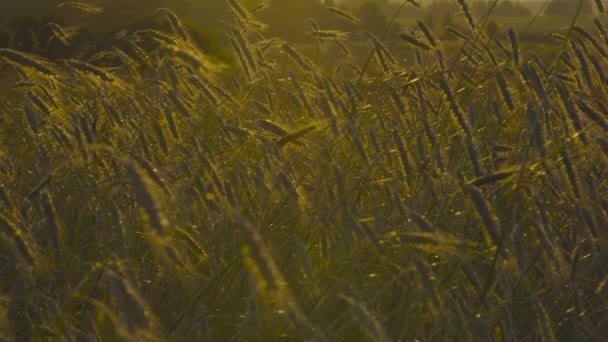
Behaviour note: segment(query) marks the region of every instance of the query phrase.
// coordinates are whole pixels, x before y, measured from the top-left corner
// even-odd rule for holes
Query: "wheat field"
[[[608,330],[608,76],[608,39],[601,19],[579,26],[576,15],[566,31],[546,36],[555,50],[548,59],[535,53],[546,44],[522,45],[514,28],[492,37],[483,30],[486,20],[469,13],[466,0],[459,0],[468,28],[453,31],[458,43],[448,48],[422,21],[393,41],[371,33],[352,34],[313,26],[310,33],[317,41],[312,49],[265,35],[263,22],[236,0],[228,0],[235,21],[225,35],[234,63],[220,62],[198,48],[174,12],[160,9],[171,30],[140,30],[123,37],[123,44],[86,60],[52,60],[12,49],[0,49],[0,269],[0,340],[116,341],[121,340],[263,341],[280,340],[374,341],[451,340],[603,340]],[[330,12],[347,20],[358,20],[334,7]]]

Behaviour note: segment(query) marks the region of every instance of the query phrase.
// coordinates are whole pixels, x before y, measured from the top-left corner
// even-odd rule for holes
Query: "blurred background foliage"
[[[0,1],[0,46],[37,53],[51,59],[74,58],[87,58],[100,51],[120,44],[119,38],[138,29],[163,28],[166,23],[156,10],[165,6],[176,13],[201,49],[221,59],[226,58],[223,51],[227,41],[223,33],[232,21],[227,0],[102,0],[82,2],[104,9],[98,14],[67,6],[60,6],[65,1],[55,0]],[[415,19],[420,18],[437,33],[446,35],[443,29],[447,26],[455,27],[464,26],[456,0],[435,0],[422,2],[422,7],[408,6],[408,11],[398,11],[403,3],[387,0],[265,0],[240,1],[250,9],[255,8],[259,19],[265,23],[268,35],[296,42],[311,42],[315,39],[309,34],[313,29],[311,18],[321,30],[365,31],[381,36],[394,15],[399,13],[386,33],[396,33],[415,26]],[[490,33],[498,31],[502,22],[517,26],[517,22],[528,22],[537,13],[554,19],[557,26],[563,24],[562,16],[572,15],[577,10],[579,1],[569,0],[557,0],[533,2],[523,2],[516,0],[478,0],[468,2],[475,15],[479,17],[491,12],[487,29]],[[57,24],[70,34],[69,40],[58,39],[50,23]],[[594,10],[591,0],[584,0],[580,9],[583,16],[592,15]],[[547,32],[526,32],[520,38],[525,41],[528,34],[530,40],[537,39]],[[351,20],[327,9],[338,9],[357,19]],[[547,31],[556,29],[547,27]]]

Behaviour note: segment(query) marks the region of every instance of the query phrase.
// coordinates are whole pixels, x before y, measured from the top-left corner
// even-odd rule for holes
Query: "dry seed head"
[[[288,131],[283,128],[277,124],[269,120],[265,119],[261,119],[259,120],[258,121],[258,126],[263,129],[272,133],[278,136],[285,136],[289,134]]]
[[[232,186],[228,180],[227,180],[225,181],[224,182],[224,186],[226,198],[227,201],[230,206],[234,207],[235,204],[236,206],[236,197],[233,191]]]
[[[364,33],[371,39],[374,44],[375,48],[383,54],[390,60],[392,64],[396,63],[394,58],[388,49],[373,35],[367,32]]]
[[[145,51],[134,42],[130,40],[125,40],[126,44],[128,44],[129,49],[133,54],[140,63],[148,67],[152,65],[152,60]]]
[[[143,327],[148,328],[152,324],[148,314],[149,310],[144,300],[139,295],[134,287],[128,279],[120,271],[108,270],[105,274],[105,278],[108,282],[111,294],[114,296],[120,315],[120,322],[126,322],[128,330],[132,332],[139,328]]]
[[[65,63],[69,66],[76,70],[83,72],[92,74],[98,77],[104,81],[113,82],[114,79],[107,73],[101,69],[94,66],[88,63],[75,60],[66,60]]]
[[[425,37],[433,47],[437,47],[437,45],[436,41],[433,36],[431,32],[428,28],[424,23],[423,21],[419,20],[417,20],[417,24],[420,29],[423,33]]]
[[[177,128],[174,116],[169,105],[165,105],[163,109],[164,116],[167,123],[173,136],[176,140],[180,140],[180,137],[179,132]]]
[[[490,48],[489,44],[484,44],[483,47],[485,53],[490,59],[492,63],[492,65],[496,67],[498,64],[498,63],[491,49]]]
[[[513,60],[516,65],[519,65],[520,61],[520,55],[519,48],[518,39],[517,35],[515,31],[511,26],[508,31],[508,35],[510,43],[511,43],[512,53]]]
[[[89,152],[87,146],[84,139],[83,138],[81,130],[79,127],[75,127],[73,133],[73,135],[76,139],[78,148],[84,161],[87,162],[89,161]]]
[[[534,90],[537,94],[539,98],[543,98],[546,96],[545,92],[545,88],[539,74],[534,66],[525,64],[524,68],[525,72],[524,71],[525,76],[529,82],[526,82],[531,85]]]
[[[241,48],[239,43],[234,38],[230,38],[229,42],[233,50],[236,54],[238,58],[242,68],[246,75],[249,80],[252,80],[251,71],[250,73],[249,65],[245,58],[244,53]]]
[[[262,10],[266,8],[268,6],[265,3],[261,2],[260,3],[248,9],[248,10],[250,13],[254,13]]]
[[[424,43],[419,40],[414,36],[404,32],[400,34],[401,38],[410,44],[418,48],[420,48],[426,51],[430,51],[431,47],[425,43]]]
[[[546,152],[545,146],[546,142],[544,131],[541,123],[541,119],[534,107],[533,103],[529,103],[527,107],[527,111],[528,121],[531,127],[531,140],[533,145],[539,152],[541,156],[545,156]]]
[[[113,46],[112,49],[112,54],[121,60],[122,64],[127,67],[132,76],[136,78],[138,77],[136,67],[138,62],[133,58],[123,51],[117,47]]]
[[[343,10],[339,8],[335,7],[327,7],[329,11],[330,11],[341,17],[353,22],[356,21],[356,18],[350,14]]]
[[[494,43],[505,56],[505,57],[510,58],[512,55],[509,51],[502,43],[499,39],[495,38],[491,39]]]
[[[164,132],[161,125],[157,121],[153,121],[152,124],[154,131],[162,151],[166,154],[169,152],[167,143]]]
[[[475,186],[480,187],[484,185],[493,184],[497,182],[508,178],[513,175],[515,171],[513,170],[506,170],[502,171],[499,171],[495,173],[477,178],[471,181],[470,184],[474,185]]]
[[[108,114],[115,123],[115,124],[120,126],[122,123],[122,119],[120,115],[114,106],[104,99],[102,99],[102,105]]]
[[[345,180],[344,181],[344,176],[339,166],[336,165],[333,169],[334,180],[335,182],[338,193],[341,199],[342,204],[346,206],[347,197],[348,193]]]
[[[583,126],[582,121],[579,116],[573,103],[572,98],[570,93],[562,81],[558,79],[555,79],[555,84],[558,91],[559,96],[574,127],[579,135],[578,136],[583,144],[587,145],[587,141],[586,136],[583,131]]]
[[[440,75],[439,81],[441,89],[442,89],[449,101],[452,112],[456,118],[458,123],[460,127],[464,132],[466,137],[471,135],[471,130],[470,125],[467,120],[456,100],[450,87],[447,81],[443,75]]]
[[[379,49],[374,49],[375,55],[377,59],[380,63],[381,64],[384,71],[388,73],[389,71],[388,66],[386,63],[386,61],[383,55]]]
[[[191,115],[185,104],[178,96],[177,92],[175,90],[171,90],[168,92],[169,98],[171,101],[179,111],[187,117],[190,117]]]
[[[240,30],[239,30],[234,29],[233,32],[236,38],[236,41],[240,47],[245,56],[247,61],[250,68],[254,71],[258,68],[253,57],[253,55],[245,38]]]
[[[594,55],[589,55],[589,58],[597,74],[600,81],[604,86],[608,86],[608,79],[606,76],[598,58]]]
[[[54,85],[52,85],[48,87],[40,87],[40,89],[42,92],[46,101],[48,101],[54,108],[58,108],[57,101],[55,101],[55,99],[56,95],[50,94],[52,93],[48,90],[57,90],[56,86]]]
[[[544,247],[550,258],[551,263],[552,262],[554,271],[559,275],[564,275],[567,270],[567,266],[562,254],[560,250],[555,245],[556,241],[548,234],[550,227],[543,224],[535,224],[536,231]]]
[[[437,49],[435,54],[437,58],[438,62],[442,72],[445,72],[446,70],[445,61],[443,53],[440,49]]]
[[[459,31],[455,28],[450,26],[446,26],[445,29],[447,32],[452,34],[458,38],[459,38],[466,41],[468,38],[467,36]]]
[[[244,238],[248,253],[252,260],[254,268],[256,268],[265,284],[273,292],[278,292],[284,287],[282,277],[271,256],[268,252],[261,237],[254,227],[239,213],[234,214],[237,223],[241,229]]]
[[[420,83],[421,82],[416,82],[415,86],[416,86],[418,98],[420,104],[421,112],[420,116],[422,121],[424,131],[427,138],[431,144],[433,151],[438,167],[442,170],[445,168],[438,141],[437,140],[437,136],[434,131],[428,119],[428,105],[426,100],[424,96],[424,92]]]
[[[23,88],[31,88],[35,86],[36,84],[37,83],[28,80],[24,80],[12,84],[12,88],[16,89]]]
[[[578,215],[583,222],[584,222],[588,229],[593,239],[598,239],[598,228],[596,220],[592,212],[586,207],[580,203],[578,203],[577,206]]]
[[[412,181],[413,174],[414,169],[410,161],[410,157],[408,152],[397,130],[393,128],[392,133],[392,137],[395,144],[397,148],[401,163],[408,183]]]
[[[13,205],[7,193],[6,189],[4,185],[0,184],[0,200],[4,206],[5,208],[12,209],[13,207]]]
[[[363,161],[365,161],[366,164],[369,164],[369,159],[368,157],[364,146],[362,140],[359,135],[357,135],[353,138],[355,146],[355,147]]]
[[[79,120],[80,126],[80,130],[84,133],[87,144],[92,144],[94,139],[93,134],[90,128],[89,124],[89,120],[83,115],[81,115]]]
[[[423,262],[417,257],[414,258],[414,263],[416,267],[417,272],[422,281],[422,284],[424,288],[425,292],[427,292],[430,297],[432,301],[434,306],[438,309],[440,309],[440,302],[436,292],[435,286],[433,280],[436,277],[432,276],[433,271],[429,267],[426,262]]]
[[[170,190],[166,183],[164,182],[159,174],[157,169],[153,167],[149,161],[143,157],[134,153],[130,153],[130,155],[137,163],[141,167],[142,167],[146,174],[158,188],[162,189],[166,196],[170,196]]]
[[[514,102],[511,96],[507,83],[505,79],[500,71],[496,71],[496,80],[499,87],[501,93],[506,103],[510,110],[514,110]]]
[[[591,107],[582,99],[577,99],[579,100],[575,100],[578,106],[585,115],[600,127],[601,127],[604,132],[608,134],[608,121],[605,119]]]
[[[332,39],[331,41],[335,44],[347,55],[351,55],[351,53],[350,51],[343,42],[338,39]]]
[[[582,71],[583,78],[589,90],[592,90],[594,87],[592,79],[590,74],[588,65],[586,60],[581,50],[577,48],[576,44],[572,44],[572,47],[574,51]]]
[[[573,63],[572,59],[570,55],[567,51],[564,51],[560,56],[561,61],[563,61],[565,65],[569,68],[570,71],[576,71],[577,69],[575,65]]]
[[[355,299],[342,294],[339,295],[339,297],[348,303],[350,308],[353,312],[354,315],[360,323],[365,329],[368,339],[381,342],[389,341],[391,340],[388,335],[382,323],[372,316],[372,315],[369,311],[365,306]]]
[[[536,322],[538,326],[540,334],[540,340],[547,341],[558,341],[553,326],[554,324],[550,316],[542,303],[537,296],[532,297],[536,313],[537,318]]]
[[[34,254],[29,244],[26,240],[24,234],[14,222],[2,213],[0,213],[0,232],[5,234],[12,238],[22,258],[32,267],[35,263]]]
[[[316,30],[312,32],[311,31],[311,35],[314,37],[321,38],[337,38],[340,36],[340,32],[339,31],[327,30]]]
[[[310,18],[307,20],[309,24],[310,24],[314,31],[321,31],[319,26],[313,18]]]
[[[82,11],[86,13],[95,14],[100,14],[104,12],[104,11],[103,7],[95,6],[90,4],[82,3],[84,2],[69,1],[65,1],[67,2],[63,2],[56,7],[59,8],[68,7]]]
[[[125,235],[125,231],[121,217],[120,212],[117,207],[115,202],[110,202],[110,211],[109,215],[111,220],[111,222],[114,227],[117,238],[117,242],[118,246],[119,254],[122,257],[126,257]]]
[[[390,88],[390,94],[391,98],[401,114],[405,117],[407,113],[406,112],[405,104],[404,103],[401,98],[401,97],[394,88]]]
[[[476,27],[476,25],[468,5],[465,0],[459,0],[456,2],[458,2],[463,12],[472,31],[475,31]]]
[[[311,132],[321,128],[327,125],[328,121],[324,120],[319,122],[313,123],[300,128],[299,129],[281,137],[277,142],[277,146],[282,146],[288,143],[296,140]]]
[[[267,52],[267,50],[274,46],[274,42],[275,43],[277,39],[273,38],[264,40],[258,42],[257,50],[263,53]]]
[[[176,90],[179,84],[180,83],[178,78],[176,69],[169,59],[165,59],[163,62],[163,68],[166,74],[169,78],[171,82],[171,88]]]
[[[35,134],[39,134],[39,124],[35,114],[31,106],[28,102],[24,102],[23,109],[25,113],[29,123],[32,130]]]
[[[284,277],[274,261],[265,244],[261,236],[248,220],[239,213],[233,210],[233,214],[237,224],[241,229],[245,244],[243,250],[246,261],[253,271],[257,279],[261,282],[262,288],[268,288],[270,292],[289,313],[290,317],[303,333],[306,340],[312,340],[315,333],[313,328],[308,319],[293,297],[288,288]]]
[[[380,153],[381,149],[377,136],[373,127],[373,126],[370,125],[369,129],[368,127],[368,132],[370,139],[370,141],[376,153]]]
[[[464,184],[464,189],[472,201],[478,214],[480,217],[486,230],[484,235],[488,236],[491,241],[487,241],[492,243],[496,246],[500,244],[500,232],[498,220],[491,212],[490,205],[479,189],[475,186],[471,184]]]
[[[51,112],[47,105],[34,93],[30,91],[29,90],[28,95],[28,96],[37,108],[47,115],[49,115],[50,117]]]
[[[52,33],[52,35],[48,42],[56,38],[60,42],[65,46],[70,46],[70,40],[76,36],[79,30],[75,28],[69,28],[65,27],[65,28],[55,23],[48,23],[42,27],[49,27]]]
[[[608,58],[608,54],[597,41],[592,35],[583,28],[577,25],[573,26],[573,30],[580,34],[583,37],[593,45],[596,50],[605,58]]]
[[[248,15],[246,11],[242,6],[237,0],[227,0],[228,3],[231,8],[235,14],[237,14],[240,18],[244,20],[248,19]]]
[[[602,1],[604,0],[596,0],[594,1],[597,8],[599,12],[599,13],[603,13],[604,11],[604,7]]]
[[[228,133],[230,133],[242,138],[245,138],[251,136],[251,133],[247,130],[241,127],[232,125],[227,125],[227,124],[222,126],[223,129]]]
[[[475,52],[474,49],[472,49],[470,50],[463,47],[462,50],[462,51],[464,55],[467,59],[471,65],[472,67],[476,67],[481,62],[474,56]],[[464,74],[463,77],[465,76]]]
[[[298,93],[298,95],[300,99],[305,106],[308,112],[311,117],[314,117],[314,110],[307,97],[295,74],[294,73],[290,71],[290,73],[289,73],[291,81],[293,85],[296,89]]]
[[[352,110],[356,107],[357,98],[358,99],[360,100],[360,98],[356,92],[356,91],[352,85],[349,81],[345,81],[344,84],[344,92],[346,93],[347,99]]]
[[[215,84],[209,84],[210,88],[215,92],[220,95],[225,99],[234,104],[238,104],[238,103],[235,97],[223,88]]]
[[[49,173],[49,175],[45,176],[41,181],[28,192],[27,199],[31,199],[38,195],[43,188],[47,186],[51,181],[52,177]]]
[[[320,93],[318,99],[318,103],[319,107],[324,114],[326,118],[329,122],[331,126],[332,132],[336,138],[339,134],[339,130],[337,124],[337,117],[333,107],[329,101],[324,93]]]
[[[418,228],[423,231],[429,233],[436,232],[436,228],[427,220],[425,216],[417,213],[414,209],[410,208],[409,213],[409,215]]]
[[[148,177],[142,173],[138,166],[132,162],[127,162],[125,166],[127,173],[127,175],[132,185],[133,191],[137,200],[144,209],[147,214],[148,215],[151,227],[161,234],[165,233],[168,222],[163,212],[161,211],[159,202],[150,187]]]
[[[193,82],[203,93],[206,97],[214,106],[218,106],[218,100],[214,93],[213,92],[202,79],[195,75],[190,75],[190,78]]]
[[[272,112],[267,106],[256,100],[255,100],[251,102],[254,108],[255,108],[264,114],[268,116],[272,115]]]
[[[55,208],[51,200],[50,196],[48,192],[44,191],[41,195],[41,204],[49,230],[51,235],[51,240],[56,253],[61,257],[62,251],[62,232],[59,225],[55,212]]]
[[[600,34],[606,46],[607,45],[608,47],[608,35],[605,29],[600,20],[596,17],[595,19],[594,17],[594,23]]]
[[[569,183],[574,195],[577,199],[581,199],[581,194],[577,174],[573,165],[569,157],[569,155],[565,147],[560,148],[560,152],[564,166]]]
[[[4,48],[0,48],[0,56],[11,62],[16,64],[34,69],[39,72],[49,76],[55,76],[56,72],[54,71],[38,58],[27,54],[9,49]]]
[[[597,137],[596,140],[600,148],[606,157],[608,158],[608,139],[603,137]]]
[[[282,44],[283,49],[292,57],[301,68],[307,71],[312,71],[312,68],[308,62],[288,43],[283,43],[285,44]]]
[[[481,177],[484,173],[484,172],[479,153],[476,147],[472,136],[464,136],[466,146],[475,174],[477,177]]]
[[[158,11],[163,12],[166,16],[172,27],[179,35],[184,41],[188,41],[188,35],[187,33],[181,24],[176,14],[170,10],[166,8],[161,8],[156,11]]]

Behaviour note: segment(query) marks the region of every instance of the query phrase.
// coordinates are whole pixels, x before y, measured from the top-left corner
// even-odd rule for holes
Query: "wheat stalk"
[[[35,256],[30,244],[26,239],[26,237],[13,220],[10,219],[0,212],[0,232],[7,235],[12,238],[12,239],[15,244],[17,249],[21,256],[30,266],[34,266],[36,263]]]

